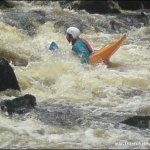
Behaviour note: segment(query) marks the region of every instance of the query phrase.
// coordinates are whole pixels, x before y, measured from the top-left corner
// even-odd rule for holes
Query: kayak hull
[[[89,63],[92,65],[94,65],[98,63],[103,62],[107,64],[108,63],[110,58],[119,48],[123,42],[126,38],[126,36],[128,35],[124,34],[112,43],[109,44],[102,48],[101,48],[96,52],[90,55],[89,59]]]

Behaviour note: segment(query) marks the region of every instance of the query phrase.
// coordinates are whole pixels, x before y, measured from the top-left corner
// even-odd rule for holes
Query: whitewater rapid
[[[35,95],[38,105],[43,105],[43,109],[47,105],[55,105],[56,110],[66,111],[61,106],[70,106],[75,109],[82,111],[82,115],[85,116],[85,124],[72,126],[69,128],[59,125],[47,124],[27,114],[21,118],[17,115],[10,119],[6,114],[0,113],[0,148],[39,148],[82,148],[86,149],[103,148],[137,148],[141,149],[146,148],[150,148],[150,142],[149,129],[142,130],[124,125],[119,123],[125,116],[136,115],[149,115],[150,111],[150,54],[150,27],[134,28],[128,31],[128,35],[126,40],[117,52],[111,57],[111,65],[107,66],[102,63],[94,67],[90,65],[86,65],[80,64],[80,59],[74,55],[71,50],[71,45],[66,41],[64,28],[57,29],[54,25],[54,21],[48,21],[41,25],[37,25],[35,36],[29,36],[22,30],[8,24],[1,17],[0,24],[0,50],[3,51],[3,55],[16,61],[17,64],[21,58],[25,64],[29,64],[25,66],[17,65],[12,62],[9,63],[13,68],[21,88],[21,93],[16,93],[12,90],[8,90],[0,93],[1,100],[14,98],[21,95],[28,94]],[[118,38],[123,33],[109,33],[90,31],[85,29],[85,32],[81,35],[86,37],[96,51],[102,47]],[[77,17],[80,13],[66,9],[62,9],[59,7],[50,8],[47,6],[33,6],[24,2],[20,8],[25,11],[34,10],[41,10],[45,11],[48,17],[52,10],[59,13],[73,14]],[[49,51],[49,46],[52,41],[58,43],[60,49],[53,52]],[[104,19],[106,15],[92,14],[100,17]],[[93,16],[85,12],[82,16]],[[1,10],[0,15],[2,15],[6,12]]]

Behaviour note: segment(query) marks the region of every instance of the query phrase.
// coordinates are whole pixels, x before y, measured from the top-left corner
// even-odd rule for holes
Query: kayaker
[[[88,63],[89,61],[89,57],[93,50],[92,49],[89,43],[84,39],[79,37],[80,35],[80,30],[78,28],[74,27],[69,27],[66,32],[66,38],[70,44],[71,42],[72,44],[72,49],[75,53],[76,54],[80,57],[81,57],[81,61],[82,65],[84,63]]]

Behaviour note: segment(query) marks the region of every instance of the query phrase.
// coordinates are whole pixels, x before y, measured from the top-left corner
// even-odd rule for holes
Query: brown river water
[[[35,148],[40,149],[45,148],[49,149],[54,148],[77,148],[91,149],[102,148],[118,148],[124,149],[129,148],[150,149],[150,129],[143,130],[118,123],[128,116],[137,115],[149,115],[150,111],[150,26],[146,27],[142,26],[139,28],[134,27],[128,31],[128,36],[126,40],[120,48],[111,58],[111,65],[107,66],[102,63],[94,67],[90,65],[84,65],[80,64],[80,59],[74,55],[71,50],[71,45],[66,41],[64,28],[59,28],[54,25],[54,21],[47,21],[42,24],[35,23],[37,33],[33,36],[28,35],[20,28],[9,24],[4,20],[8,19],[11,22],[10,12],[12,12],[12,19],[14,10],[9,9],[0,11],[0,49],[6,52],[7,57],[15,58],[17,64],[21,58],[27,61],[28,66],[16,65],[11,61],[10,64],[13,68],[21,88],[21,93],[16,93],[12,90],[8,90],[0,93],[1,100],[14,98],[19,95],[30,94],[36,96],[37,102],[43,108],[47,108],[51,111],[62,111],[65,115],[65,120],[72,121],[70,126],[59,124],[55,118],[58,116],[53,116],[54,121],[52,124],[49,118],[38,119],[29,114],[23,116],[15,115],[10,119],[6,114],[0,113],[0,148],[13,148],[17,149],[28,148]],[[88,30],[85,29],[83,34],[89,41],[94,49],[96,50],[113,41],[121,35],[121,33],[107,33],[102,31]],[[63,9],[56,5],[50,7],[46,6],[32,5],[25,2],[15,8],[24,12],[39,10],[45,11],[47,17],[51,16],[51,12],[62,15],[62,21],[65,14],[74,17],[81,16],[81,14],[73,10]],[[52,52],[48,50],[49,44],[53,41],[57,42],[61,50]],[[105,15],[95,14],[90,14],[83,12],[82,17],[88,17],[105,19]],[[73,115],[78,115],[79,119],[83,120],[82,123],[75,123],[70,114],[65,113],[68,109]],[[9,18],[6,17],[9,12]],[[53,15],[54,19],[57,16]]]

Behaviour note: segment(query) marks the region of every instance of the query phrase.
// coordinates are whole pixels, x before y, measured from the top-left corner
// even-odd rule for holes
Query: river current
[[[0,148],[15,148],[19,149],[24,148],[76,148],[92,149],[97,148],[129,148],[150,149],[150,129],[144,130],[129,126],[119,123],[128,116],[137,115],[149,115],[150,111],[150,26],[142,26],[139,28],[134,27],[127,31],[128,35],[126,40],[116,53],[111,58],[111,64],[108,66],[102,63],[94,67],[90,65],[84,65],[80,63],[80,59],[74,55],[71,50],[71,46],[67,41],[65,37],[65,30],[61,27],[61,21],[54,25],[54,21],[58,18],[63,20],[65,16],[78,18],[78,16],[82,18],[88,17],[94,19],[99,18],[107,22],[105,15],[93,14],[66,9],[61,9],[58,5],[48,6],[32,5],[32,3],[23,2],[12,9],[0,10],[0,49],[7,58],[12,58],[10,64],[13,68],[21,88],[21,94],[12,90],[8,90],[0,93],[1,100],[8,99],[12,99],[20,95],[31,94],[35,96],[38,104],[43,108],[48,108],[50,112],[58,111],[65,115],[61,115],[63,121],[65,120],[64,124],[54,118],[58,116],[50,116],[53,121],[53,123],[47,115],[47,119],[41,116],[38,120],[35,115],[27,114],[23,116],[15,115],[10,119],[5,113],[0,113]],[[14,16],[18,13],[23,12],[36,11],[45,11],[45,16],[52,19],[41,24],[33,21],[35,35],[31,36],[21,28],[14,26],[15,22]],[[121,36],[123,32],[108,33],[103,31],[96,31],[85,27],[82,36],[86,37],[95,51]],[[52,41],[57,42],[60,49],[56,51],[49,51],[49,46]],[[25,23],[18,14],[18,21],[20,20]],[[107,19],[112,18],[113,14],[107,17]],[[21,64],[28,62],[28,65],[19,65]],[[30,32],[34,33],[31,27]],[[73,120],[78,118],[78,122]]]

